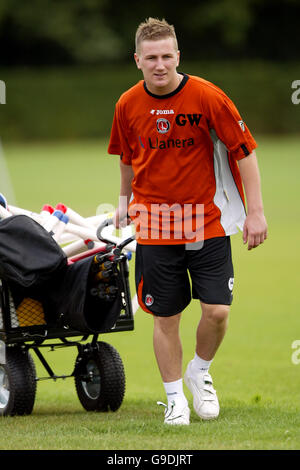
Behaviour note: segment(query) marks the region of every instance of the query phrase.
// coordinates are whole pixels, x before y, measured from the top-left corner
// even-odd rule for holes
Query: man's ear
[[[134,58],[138,69],[140,69],[141,68],[139,64],[139,58],[137,54],[138,53],[134,53]]]
[[[178,49],[177,54],[177,68],[179,66],[180,58],[180,52]]]

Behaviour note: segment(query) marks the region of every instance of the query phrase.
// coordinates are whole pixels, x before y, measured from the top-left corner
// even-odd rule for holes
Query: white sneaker
[[[190,361],[187,368],[186,372],[184,376],[184,380],[187,386],[193,395],[193,404],[195,411],[199,417],[205,420],[214,419],[218,417],[219,413],[219,404],[216,392],[212,386],[213,382],[211,375],[207,372],[201,373],[201,372],[196,374],[191,371],[191,361]]]
[[[182,405],[182,404],[177,402],[177,403],[173,400],[169,405],[169,406],[159,401],[156,403],[159,405],[163,405],[165,408],[165,417],[164,422],[165,424],[174,425],[189,425],[190,423],[190,410],[187,404]]]

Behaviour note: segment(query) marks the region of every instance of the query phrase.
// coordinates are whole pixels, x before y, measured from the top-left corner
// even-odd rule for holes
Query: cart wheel
[[[4,364],[0,364],[0,416],[5,416],[24,415],[31,414],[34,404],[36,392],[36,375],[35,366],[32,358],[28,351],[15,347],[8,347],[6,350],[6,361]]]
[[[78,372],[75,376],[75,384],[78,397],[83,407],[88,411],[106,412],[110,410],[115,412],[121,405],[125,392],[125,375],[123,363],[119,354],[115,348],[109,344],[104,342],[97,342],[98,349],[90,353],[82,355],[77,358],[81,358],[80,367]]]

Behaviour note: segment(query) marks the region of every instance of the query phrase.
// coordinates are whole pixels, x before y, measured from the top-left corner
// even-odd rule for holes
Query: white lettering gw
[[[116,454],[115,453],[113,457],[108,457],[107,464],[122,465],[131,465],[135,467],[135,468],[139,467],[141,461],[141,457],[126,457],[119,456]]]

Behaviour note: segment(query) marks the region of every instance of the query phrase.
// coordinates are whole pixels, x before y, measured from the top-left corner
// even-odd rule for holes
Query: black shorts
[[[234,277],[232,261],[230,237],[226,236],[205,240],[201,249],[194,250],[186,249],[185,245],[143,245],[137,244],[135,272],[136,287],[140,306],[146,311],[159,316],[172,316],[184,310],[191,300],[191,285],[192,287],[192,297],[208,304],[214,304],[231,305],[233,297],[232,293]]]

